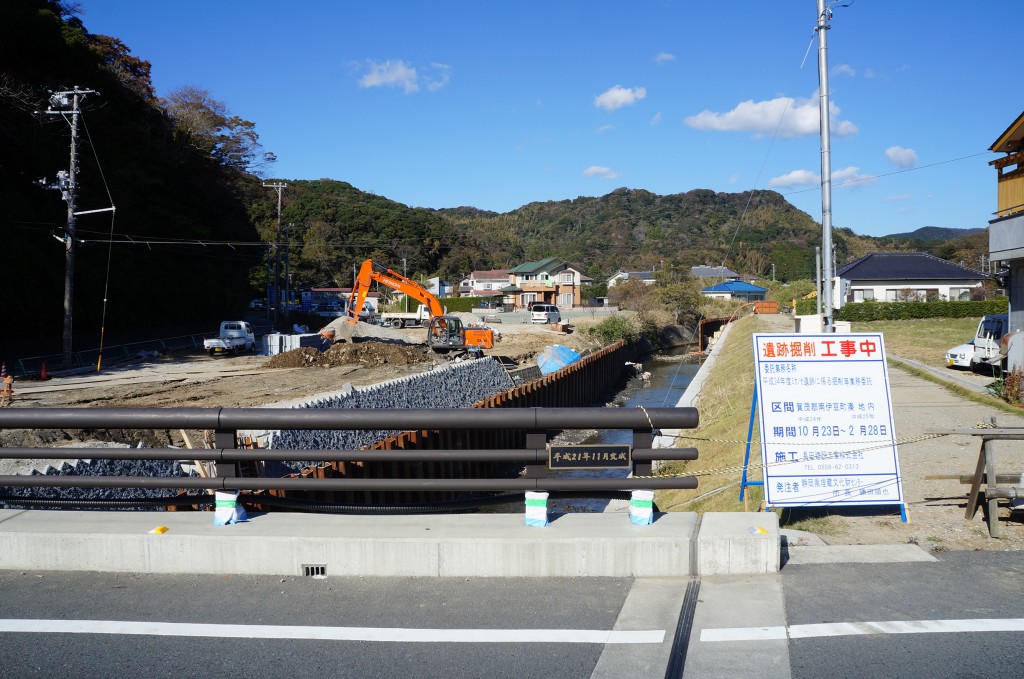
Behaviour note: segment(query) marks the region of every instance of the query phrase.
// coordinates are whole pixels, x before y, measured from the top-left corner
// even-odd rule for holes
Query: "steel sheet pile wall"
[[[562,369],[534,381],[496,393],[474,403],[473,408],[575,407],[590,405],[619,380],[629,353],[624,342],[617,342]],[[494,470],[481,463],[430,462],[426,463],[360,463],[336,462],[308,467],[300,472],[299,476],[317,478],[352,477],[367,478],[471,478],[491,475]],[[422,430],[395,434],[368,446],[376,450],[409,449],[496,449],[525,447],[525,430],[455,431]],[[386,502],[412,502],[450,499],[455,494],[446,492],[423,494],[399,493],[349,493],[343,494],[295,493],[272,491],[273,495],[317,501],[381,503]],[[341,434],[354,434],[358,432],[337,432]],[[432,391],[425,397],[434,398]]]

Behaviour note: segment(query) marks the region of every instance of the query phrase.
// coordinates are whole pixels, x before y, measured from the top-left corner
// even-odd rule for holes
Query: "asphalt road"
[[[634,584],[630,579],[595,578],[559,579],[454,579],[292,578],[138,575],[86,573],[28,573],[0,571],[0,626],[0,677],[246,677],[489,677],[591,677],[607,644],[545,641],[551,635],[564,634],[572,640],[574,630],[613,631]],[[268,638],[284,627],[315,626],[309,637],[333,628],[368,628],[413,635],[419,630],[463,630],[455,635],[472,641],[446,642]],[[31,624],[45,627],[71,620],[130,622],[118,631],[96,634],[97,623],[81,625],[94,633],[18,632]],[[678,606],[663,620],[643,620],[659,630],[669,626],[662,643],[623,645],[642,655],[652,646],[668,653]],[[537,641],[501,642],[496,638],[506,630],[545,630]],[[143,630],[141,626],[154,623],[213,624],[212,630],[190,627],[183,636],[174,636],[163,626]],[[226,625],[244,625],[256,638],[226,638],[236,631]]]
[[[895,621],[910,623],[894,628],[912,630],[919,621],[953,620],[948,628],[962,627],[964,620],[989,620],[998,622],[984,626],[1003,626],[1000,621],[1024,619],[1024,560],[1020,552],[936,552],[937,563],[798,565],[783,568],[782,572],[788,627],[811,624]],[[1024,628],[1013,632],[947,632],[937,633],[843,634],[790,640],[789,650],[793,678],[960,677],[1012,677],[1024,674]]]
[[[643,580],[602,578],[492,579],[277,578],[226,576],[180,576],[0,571],[0,677],[402,677],[665,677],[688,578]],[[702,584],[690,645],[691,657],[703,645],[721,653],[731,676],[818,678],[1019,676],[1024,670],[1024,565],[1019,552],[937,552],[938,561],[917,563],[787,565],[779,575],[740,578],[755,588],[736,600],[711,599],[711,581]],[[781,585],[779,642],[706,641],[700,621],[726,617],[737,625],[754,625],[756,592]],[[1012,631],[963,631],[966,621],[976,625]],[[716,665],[703,665],[699,674],[714,677]],[[746,627],[753,634],[773,631],[773,627]],[[611,638],[617,634],[640,634],[642,639]],[[858,623],[885,623],[869,630]]]

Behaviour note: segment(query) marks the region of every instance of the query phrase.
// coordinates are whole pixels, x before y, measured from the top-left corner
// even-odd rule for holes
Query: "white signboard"
[[[862,333],[858,334],[757,334],[753,337],[765,498],[768,506],[874,505],[903,504],[903,497],[882,334]]]

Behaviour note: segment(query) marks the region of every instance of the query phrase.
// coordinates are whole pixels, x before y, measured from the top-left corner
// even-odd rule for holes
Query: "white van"
[[[542,304],[534,304],[531,308],[531,323],[536,323],[549,324],[562,322],[559,310],[557,306],[550,304]]]
[[[974,339],[974,354],[971,369],[987,373],[1002,363],[1002,357],[1000,351],[1000,340],[1008,331],[1008,314],[993,314],[982,317]]]

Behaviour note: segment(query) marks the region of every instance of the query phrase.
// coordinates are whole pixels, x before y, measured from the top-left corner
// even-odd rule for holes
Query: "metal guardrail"
[[[652,460],[696,460],[697,449],[651,449],[656,429],[684,429],[697,427],[699,416],[695,408],[591,408],[502,408],[334,410],[239,408],[108,409],[94,408],[25,408],[0,411],[0,429],[207,429],[215,431],[213,450],[152,449],[0,448],[1,459],[61,458],[66,459],[176,460],[184,458],[215,461],[216,477],[78,476],[15,475],[0,476],[0,486],[104,488],[169,488],[248,490],[266,489],[324,491],[505,491],[513,490],[596,491],[650,489],[696,489],[695,477],[649,478]],[[258,429],[461,431],[515,430],[525,432],[526,447],[514,449],[364,450],[236,450],[237,430]],[[309,478],[260,478],[240,476],[240,462],[284,460],[386,462],[488,462],[513,460],[527,463],[525,478],[408,478],[407,474],[394,478]],[[548,435],[566,429],[632,429],[633,474],[644,477],[605,479],[546,478]]]
[[[163,353],[169,351],[198,349],[202,348],[204,339],[216,336],[216,332],[187,335],[114,345],[104,347],[102,351],[105,364],[126,360],[138,355],[142,351]],[[72,354],[72,365],[64,366],[64,355],[57,354],[20,358],[15,360],[13,366],[13,376],[18,379],[40,374],[43,364],[50,373],[92,366],[96,366],[100,353],[100,348],[78,350]]]

